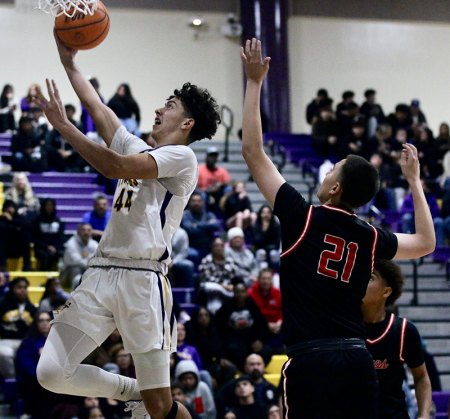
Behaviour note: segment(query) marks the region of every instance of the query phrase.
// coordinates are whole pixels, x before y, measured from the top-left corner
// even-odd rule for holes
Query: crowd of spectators
[[[169,278],[174,288],[186,287],[195,289],[195,307],[187,313],[176,304],[178,323],[178,351],[171,357],[172,396],[186,405],[194,418],[281,418],[279,404],[280,390],[264,379],[264,369],[274,354],[284,354],[279,276],[280,226],[269,205],[254,208],[243,181],[234,181],[232,176],[219,162],[219,149],[210,145],[199,168],[199,182],[186,207],[181,224],[172,239],[172,262],[169,268]],[[37,384],[35,368],[50,328],[48,312],[62,307],[68,296],[67,292],[75,288],[95,251],[111,214],[109,198],[102,195],[93,199],[93,207],[80,218],[77,230],[67,241],[64,222],[57,215],[57,202],[52,199],[37,199],[25,172],[49,170],[82,172],[91,170],[76,152],[67,145],[59,133],[48,127],[36,103],[39,86],[33,85],[21,102],[15,101],[13,86],[5,86],[0,102],[0,130],[12,133],[12,167],[15,172],[11,188],[6,191],[0,223],[0,271],[7,271],[7,259],[23,258],[23,270],[60,271],[60,278],[48,278],[39,307],[32,304],[27,295],[29,283],[25,275],[8,282],[0,274],[0,373],[3,378],[16,377],[25,412],[35,418],[101,417],[118,419],[127,417],[122,402],[104,399],[68,397],[47,392]],[[399,105],[393,113],[386,116],[376,100],[376,92],[370,89],[365,92],[366,101],[360,106],[355,103],[353,91],[344,92],[341,102],[335,108],[325,89],[320,89],[307,110],[307,121],[312,125],[312,146],[329,163],[350,153],[361,154],[379,168],[383,188],[368,208],[397,211],[403,215],[398,227],[409,233],[411,213],[408,209],[408,194],[398,166],[402,142],[413,141],[419,149],[424,187],[433,207],[438,244],[445,244],[450,236],[450,137],[448,125],[442,124],[438,135],[434,137],[417,100],[408,105]],[[84,362],[134,378],[135,374],[132,357],[123,348],[120,335],[116,331]],[[109,102],[128,129],[139,135],[139,107],[127,84],[121,84]],[[72,123],[95,140],[95,127],[84,112],[80,123],[73,118],[75,107],[67,104],[66,111],[72,115]],[[23,112],[17,127],[12,114],[18,105]],[[101,97],[98,81],[94,78],[90,81]],[[36,266],[32,266],[32,254],[36,258]]]
[[[407,142],[414,144],[418,148],[422,180],[428,201],[431,208],[437,236],[437,246],[449,245],[450,235],[450,221],[448,209],[448,203],[450,192],[450,183],[446,182],[450,168],[450,134],[449,125],[444,122],[440,124],[438,131],[435,135],[427,122],[427,117],[418,99],[414,99],[407,103],[397,103],[393,112],[385,113],[382,106],[377,102],[377,92],[373,89],[367,89],[364,93],[365,100],[362,104],[355,103],[355,93],[349,90],[343,92],[341,101],[335,105],[327,90],[322,87],[307,106],[306,119],[311,126],[312,145],[318,155],[324,158],[326,166],[350,154],[355,154],[365,157],[379,170],[381,181],[381,189],[374,199],[365,209],[373,215],[377,213],[380,223],[384,220],[383,212],[388,211],[397,215],[397,222],[389,226],[397,231],[411,232],[411,223],[412,217],[408,187],[401,174],[399,162],[403,144]]]

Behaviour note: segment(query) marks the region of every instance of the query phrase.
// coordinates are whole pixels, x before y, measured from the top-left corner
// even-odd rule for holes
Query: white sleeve
[[[122,155],[136,154],[146,150],[152,150],[152,148],[144,141],[138,137],[128,132],[124,126],[120,126],[115,133],[112,140],[110,145],[110,149]]]
[[[198,166],[196,157],[193,151],[189,147],[180,145],[169,145],[153,149],[149,152],[156,162],[158,169],[158,179],[162,185],[166,187],[173,194],[179,196],[186,196],[191,194],[196,185],[198,176]]]

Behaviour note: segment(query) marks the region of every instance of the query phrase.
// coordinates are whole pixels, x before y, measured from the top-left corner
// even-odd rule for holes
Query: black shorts
[[[287,350],[290,357],[283,368],[285,419],[291,419],[377,419],[378,382],[371,355],[366,348],[363,340],[357,339],[322,339],[298,345],[292,350]]]

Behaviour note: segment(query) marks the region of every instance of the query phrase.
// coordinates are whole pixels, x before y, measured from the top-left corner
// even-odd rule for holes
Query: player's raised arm
[[[263,142],[260,109],[260,99],[262,84],[268,72],[270,59],[269,56],[262,60],[261,46],[261,42],[254,38],[251,40],[247,40],[245,46],[241,48],[241,56],[247,80],[243,112],[242,137],[242,153],[251,174],[261,192],[269,204],[273,207],[276,195],[280,187],[285,181],[263,149]]]
[[[413,144],[404,143],[400,163],[402,172],[409,184],[413,199],[414,204],[415,230],[415,234],[408,234],[396,233],[398,241],[398,249],[394,259],[412,259],[424,256],[434,251],[436,243],[435,231],[431,214],[423,189],[420,179],[420,167],[416,148]]]
[[[81,102],[93,119],[98,132],[107,145],[109,146],[116,131],[122,123],[111,109],[102,102],[97,92],[91,84],[82,74],[78,69],[74,60],[77,50],[64,46],[58,38],[56,34],[54,34],[61,62],[75,91]]]
[[[126,155],[121,155],[110,149],[91,141],[68,120],[63,103],[62,103],[56,83],[47,79],[46,81],[50,101],[43,96],[40,97],[41,106],[50,122],[54,127],[73,148],[90,164],[107,178],[120,179],[149,179],[156,178],[158,174],[158,168],[153,157],[145,153]]]

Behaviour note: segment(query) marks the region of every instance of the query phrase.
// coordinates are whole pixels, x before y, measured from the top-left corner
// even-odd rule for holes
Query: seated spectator
[[[223,303],[222,307],[216,313],[216,320],[223,343],[223,353],[224,357],[232,362],[242,371],[244,366],[246,357],[253,352],[261,355],[266,365],[270,360],[273,352],[271,347],[266,344],[270,336],[267,321],[255,303],[247,294],[247,290],[244,283],[237,283],[234,287],[233,298]]]
[[[187,207],[182,217],[181,226],[187,233],[189,238],[190,250],[193,254],[189,257],[197,258],[199,261],[210,252],[211,244],[215,237],[221,233],[222,229],[221,222],[214,213],[206,210],[204,201],[201,192],[197,191],[194,191],[189,199]],[[194,248],[197,252],[193,252]]]
[[[442,247],[445,243],[444,224],[437,201],[437,197],[430,189],[426,181],[422,179],[421,181],[426,199],[433,219],[436,237],[436,244]],[[408,193],[405,197],[402,205],[400,209],[402,225],[402,233],[414,233],[414,210],[412,194]]]
[[[306,120],[309,125],[313,125],[315,121],[319,118],[320,112],[320,105],[322,101],[330,99],[327,90],[322,88],[317,91],[316,95],[307,106],[306,111]],[[333,101],[331,98],[331,104]]]
[[[17,106],[14,95],[14,87],[10,84],[5,84],[3,88],[2,92],[0,96],[0,133],[11,132],[15,131],[16,127],[16,124],[14,112]]]
[[[22,98],[20,102],[20,106],[22,114],[27,115],[31,114],[31,109],[40,106],[40,97],[42,96],[42,92],[41,88],[39,84],[32,83],[29,88],[26,95]]]
[[[245,232],[251,227],[256,218],[256,214],[252,210],[252,205],[246,190],[245,183],[241,181],[238,181],[233,184],[232,191],[222,197],[221,206],[224,216],[225,223],[227,229],[234,227],[239,227]],[[247,237],[251,238],[251,235],[247,234]]]
[[[391,125],[394,135],[396,134],[399,129],[404,129],[407,133],[411,128],[412,124],[412,120],[410,114],[410,110],[408,105],[402,103],[395,106],[395,112],[388,115],[387,122]]]
[[[31,115],[33,127],[38,136],[40,141],[41,149],[46,153],[45,141],[49,128],[48,121],[41,107],[32,107],[31,110]],[[46,164],[47,162],[47,154],[45,154],[46,158]]]
[[[279,405],[274,404],[269,407],[268,412],[267,419],[282,419],[282,410]]]
[[[113,97],[109,100],[107,104],[120,120],[127,130],[137,136],[140,136],[139,126],[140,122],[140,109],[138,104],[132,94],[130,86],[126,83],[121,83],[117,89]]]
[[[231,298],[233,289],[233,282],[238,274],[238,269],[233,260],[225,255],[225,246],[222,238],[216,238],[213,242],[211,248],[211,253],[204,257],[199,266],[199,288],[200,294],[199,299],[213,314],[219,309],[223,302]]]
[[[267,417],[268,408],[263,404],[255,399],[255,389],[250,377],[246,375],[242,375],[235,380],[235,394],[238,400],[238,402],[233,409],[237,419],[252,418],[258,418]]]
[[[212,393],[208,385],[200,380],[198,368],[193,360],[180,360],[176,366],[175,371],[175,378],[180,384],[185,393],[186,399],[186,403],[189,407],[189,409],[194,411],[201,419],[216,419],[216,409]]]
[[[82,409],[80,413],[78,415],[79,419],[105,419],[105,417],[100,407],[89,407],[91,408],[86,408]]]
[[[185,326],[182,322],[178,321],[177,324],[177,356],[179,360],[190,360],[194,361],[199,371],[199,375],[201,380],[208,384],[208,385],[212,391],[213,388],[211,376],[208,371],[203,369],[203,364],[200,356],[198,351],[196,347],[190,344],[186,343],[186,330]]]
[[[45,142],[34,128],[32,118],[28,116],[22,116],[19,120],[18,129],[11,139],[12,167],[14,171],[42,172],[47,170],[47,158],[46,151],[44,147]]]
[[[82,223],[89,223],[92,227],[92,238],[97,241],[101,241],[100,240],[108,222],[111,215],[111,211],[109,208],[109,203],[107,198],[104,194],[100,194],[93,200],[93,209],[85,213],[82,218]]]
[[[278,270],[279,266],[279,261],[281,237],[281,228],[278,219],[274,216],[272,208],[268,204],[263,204],[259,209],[257,213],[257,217],[253,225],[253,247],[257,261],[264,261],[273,269]]]
[[[78,225],[77,231],[65,244],[65,249],[63,259],[63,268],[61,274],[62,280],[66,287],[73,289],[77,286],[80,280],[81,276],[87,268],[90,258],[94,256],[99,243],[92,238],[92,226],[88,223],[82,223]]]
[[[77,409],[76,416],[77,419],[110,419],[122,418],[125,404],[112,399],[99,398],[95,397],[85,397],[81,402]]]
[[[45,290],[41,298],[39,305],[39,310],[41,311],[50,312],[57,309],[61,306],[65,304],[66,300],[69,298],[69,294],[62,289],[60,280],[57,276],[53,278],[48,278],[45,285]]]
[[[212,377],[213,381],[213,388],[217,390],[224,382],[229,380],[236,373],[236,368],[230,363],[223,359],[222,354],[222,346],[221,339],[212,314],[206,307],[199,306],[192,312],[190,320],[185,324],[186,332],[186,343],[190,344],[196,347],[201,358],[204,369],[208,371]]]
[[[377,127],[385,121],[385,117],[384,112],[381,106],[377,103],[376,98],[376,91],[373,89],[368,89],[364,92],[365,100],[360,108],[360,112],[365,118],[367,122],[367,133],[370,138],[375,134]]]
[[[178,383],[176,382],[171,384],[171,393],[173,400],[185,406],[192,418],[193,419],[200,419],[200,416],[195,413],[188,404],[186,400],[186,396],[182,386]]]
[[[345,137],[340,140],[340,145],[341,157],[344,158],[349,154],[354,154],[359,155],[368,159],[372,153],[376,151],[378,144],[370,141],[366,134],[366,123],[364,119],[360,118],[361,119],[355,119],[351,125],[349,134]]]
[[[118,343],[111,348],[109,352],[111,358],[114,363],[118,366],[119,370],[119,374],[127,377],[136,378],[136,374],[133,360],[131,354],[125,351],[124,347],[122,343]]]
[[[169,267],[169,276],[174,287],[195,287],[195,280],[194,276],[196,268],[193,261],[189,260],[189,238],[187,233],[183,228],[179,227],[175,232],[172,238],[172,250],[171,257],[172,261]]]
[[[46,144],[48,155],[48,162],[50,169],[51,169],[61,172],[82,172],[87,164],[84,160],[63,137],[57,130],[53,129],[47,133],[46,140]],[[66,104],[65,107],[66,113],[69,120],[75,127],[81,131],[83,131],[82,124],[74,119],[74,117],[76,110],[74,106],[70,104]]]
[[[273,285],[273,271],[269,268],[259,271],[258,280],[248,290],[248,294],[256,304],[267,321],[269,329],[272,335],[271,344],[272,347],[277,348],[277,352],[281,353],[283,344],[281,336],[280,337],[282,322],[282,311],[281,294],[280,290]]]
[[[8,258],[15,259],[22,258],[23,262],[22,269],[25,271],[31,271],[30,244],[30,239],[28,223],[24,217],[18,214],[17,206],[12,200],[6,199],[3,204],[2,213],[0,216],[0,270],[6,271]]]
[[[397,211],[397,201],[395,188],[391,187],[392,183],[392,178],[393,172],[392,167],[388,164],[384,163],[380,153],[374,153],[370,158],[370,162],[378,171],[380,179],[380,187],[376,195],[365,207],[370,209],[373,204],[380,211],[386,210]]]
[[[220,200],[229,189],[231,177],[227,169],[217,164],[219,152],[216,146],[211,146],[207,148],[205,162],[199,165],[199,174],[197,188],[205,194],[206,206],[208,210],[214,212],[218,217],[222,218],[222,213],[220,207]]]
[[[427,119],[420,106],[420,101],[417,99],[413,99],[411,102],[409,111],[413,126],[419,126],[426,127],[427,125]]]
[[[26,220],[30,221],[39,214],[40,203],[38,198],[35,194],[26,174],[23,172],[18,172],[14,174],[11,187],[5,191],[5,200],[8,199],[13,201],[17,205],[18,214],[24,216]]]
[[[417,149],[421,172],[422,176],[428,179],[432,178],[436,178],[439,174],[440,168],[437,162],[437,158],[435,154],[435,143],[432,132],[427,128],[420,126],[413,129],[413,136],[412,140]]]
[[[312,125],[312,146],[316,153],[321,157],[327,158],[332,157],[336,157],[338,153],[338,127],[332,107],[332,99],[327,99],[320,102],[319,107],[320,112],[318,117]]]
[[[194,361],[198,369],[201,370],[203,366],[202,367],[202,362],[199,354],[195,346],[185,343],[186,334],[186,330],[184,324],[180,322],[177,322],[177,355],[180,360],[186,359]]]
[[[353,91],[347,90],[342,93],[342,101],[336,105],[336,116],[338,120],[340,118],[342,114],[344,115],[348,115],[349,110],[352,106],[356,105],[358,108],[358,106],[354,101],[354,99],[355,95]]]
[[[443,190],[447,190],[448,188],[450,191],[450,151],[449,151],[447,152],[446,152],[443,158],[442,164],[443,168],[443,172],[439,180],[440,185]]]
[[[38,262],[38,270],[43,271],[58,271],[59,263],[64,251],[64,236],[65,224],[57,215],[56,201],[51,198],[45,198],[42,202],[39,215],[32,221],[32,240],[34,244],[34,250],[35,256]]]
[[[0,302],[0,373],[3,378],[11,378],[15,377],[14,359],[22,340],[26,335],[30,329],[37,309],[30,301],[28,297],[28,291],[29,281],[24,277],[17,277],[10,282],[9,291]]]
[[[247,356],[243,372],[250,380],[255,390],[254,395],[257,402],[266,407],[276,404],[278,399],[278,389],[264,378],[265,364],[261,356],[254,353],[252,353]],[[220,417],[228,410],[234,409],[238,402],[235,392],[236,379],[232,378],[220,388],[216,396],[216,405],[218,413],[218,417]]]
[[[450,149],[450,126],[444,122],[439,125],[439,131],[434,141],[434,153],[436,160],[436,162],[439,166],[439,171],[438,176],[441,176],[443,173],[443,160],[445,155]]]
[[[24,400],[24,414],[29,415],[27,417],[39,419],[50,418],[54,406],[61,400],[61,396],[45,389],[38,383],[36,371],[41,352],[47,338],[51,325],[51,318],[49,314],[45,312],[36,312],[34,322],[25,337],[21,342],[16,354],[15,363],[16,378],[19,397]]]
[[[360,121],[363,122],[363,131],[365,131],[365,122],[362,116],[359,112],[359,106],[354,102],[350,102],[346,111],[338,116],[336,114],[336,118],[338,129],[338,140],[339,150],[341,154],[345,156],[345,150],[344,146],[348,143],[348,138],[354,134],[353,129],[355,123]]]
[[[225,255],[233,260],[238,269],[238,276],[244,281],[247,286],[250,286],[256,280],[258,273],[258,268],[256,258],[252,251],[248,248],[246,246],[244,233],[242,229],[238,227],[234,227],[227,231],[228,245],[225,249]]]

